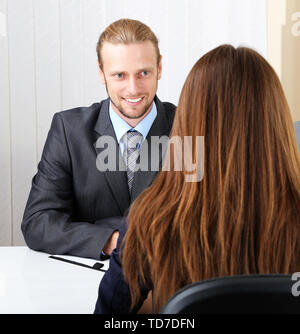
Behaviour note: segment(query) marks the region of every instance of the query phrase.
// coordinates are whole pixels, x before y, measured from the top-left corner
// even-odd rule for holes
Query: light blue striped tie
[[[126,157],[127,173],[129,192],[131,193],[133,182],[135,169],[137,161],[139,154],[139,150],[141,142],[143,138],[142,134],[135,130],[130,130],[127,132],[126,141]]]

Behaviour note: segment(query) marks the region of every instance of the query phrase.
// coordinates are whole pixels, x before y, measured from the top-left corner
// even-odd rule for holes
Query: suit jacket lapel
[[[119,153],[119,147],[112,124],[110,120],[109,113],[109,99],[107,99],[102,103],[99,114],[94,130],[101,136],[108,136],[114,139],[116,150],[116,171],[107,171],[103,172],[108,182],[110,188],[120,208],[122,213],[129,207],[130,201],[129,191],[127,181],[127,177],[126,168],[121,157]],[[97,155],[100,154],[103,149],[96,147],[97,140],[94,144]],[[120,172],[118,166],[120,166],[121,171]],[[99,164],[102,162],[98,160]]]

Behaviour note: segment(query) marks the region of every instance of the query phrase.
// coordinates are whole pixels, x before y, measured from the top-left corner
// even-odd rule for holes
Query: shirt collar
[[[140,132],[143,136],[143,141],[147,136],[149,131],[157,115],[157,110],[155,102],[153,101],[151,110],[141,122],[140,121],[134,129],[114,111],[110,101],[109,110],[109,115],[115,132],[118,143],[120,143],[120,141],[124,134],[131,129],[133,129]]]

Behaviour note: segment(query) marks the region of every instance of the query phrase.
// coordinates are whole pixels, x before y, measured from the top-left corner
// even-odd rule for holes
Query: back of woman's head
[[[294,271],[299,263],[300,191],[300,161],[290,112],[278,77],[266,60],[252,49],[241,47],[236,49],[229,45],[223,45],[211,51],[198,60],[187,77],[181,93],[171,134],[183,138],[187,136],[204,136],[205,145],[204,156],[204,176],[201,182],[185,182],[184,171],[160,172],[153,184],[138,198],[131,208],[128,219],[128,228],[124,245],[123,267],[130,286],[134,304],[139,296],[138,283],[153,284],[155,305],[158,309],[177,290],[188,283],[212,277],[238,274],[288,272]],[[195,146],[190,150],[195,158]]]

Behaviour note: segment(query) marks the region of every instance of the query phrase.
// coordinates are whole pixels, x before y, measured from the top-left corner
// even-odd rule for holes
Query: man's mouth
[[[137,105],[141,103],[144,98],[144,96],[137,98],[132,99],[134,98],[124,98],[124,99],[128,104],[133,105]]]

